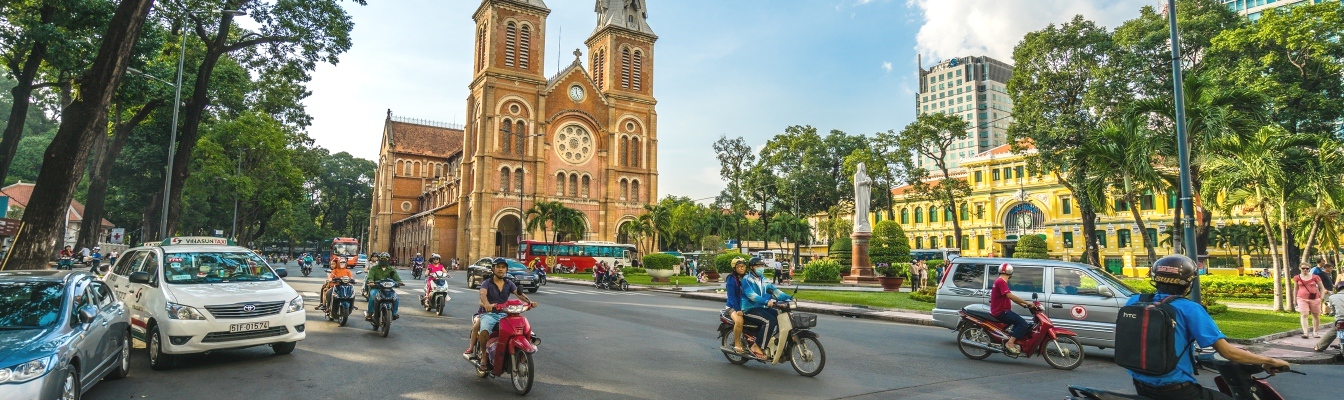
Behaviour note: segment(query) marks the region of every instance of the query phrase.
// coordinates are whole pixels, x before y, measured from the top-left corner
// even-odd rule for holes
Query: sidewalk
[[[589,280],[581,280],[558,277],[548,276],[547,281],[551,283],[580,286],[585,286],[590,288],[594,287],[593,282]],[[629,285],[629,291],[648,291],[653,289],[652,287],[640,285]]]
[[[1302,339],[1300,329],[1291,331],[1268,335],[1248,340],[1242,339],[1230,339],[1229,341],[1251,352],[1271,357],[1282,359],[1291,363],[1302,364],[1330,364],[1340,361],[1336,357],[1341,353],[1338,348],[1326,350],[1322,352],[1315,352],[1314,348],[1319,338]]]

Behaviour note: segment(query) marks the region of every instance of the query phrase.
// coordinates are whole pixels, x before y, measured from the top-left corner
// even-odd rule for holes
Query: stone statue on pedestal
[[[864,163],[859,163],[854,178],[854,188],[855,194],[854,198],[855,212],[853,222],[853,232],[857,233],[862,232],[872,232],[867,216],[869,212],[871,200],[871,190],[872,180],[866,173],[866,167]]]
[[[872,180],[866,173],[866,166],[860,162],[854,177],[855,203],[855,213],[853,217],[852,250],[852,269],[844,279],[846,283],[877,283],[877,278],[874,274],[869,255],[869,244],[872,229],[867,217],[869,212]]]

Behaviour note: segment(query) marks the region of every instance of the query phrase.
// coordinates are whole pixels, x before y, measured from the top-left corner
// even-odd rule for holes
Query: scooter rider
[[[1285,361],[1255,354],[1231,345],[1201,304],[1196,302],[1179,300],[1166,303],[1176,309],[1177,319],[1175,336],[1176,354],[1187,354],[1191,350],[1181,348],[1182,344],[1195,343],[1202,348],[1211,346],[1223,357],[1230,361],[1245,364],[1262,364],[1266,370],[1290,366]],[[1164,375],[1157,376],[1147,375],[1130,371],[1138,395],[1156,400],[1219,399],[1231,400],[1232,398],[1217,391],[1203,388],[1193,376],[1195,365],[1192,357],[1181,357],[1174,370]],[[1159,301],[1166,296],[1182,296],[1188,293],[1197,270],[1194,262],[1184,255],[1170,255],[1154,262],[1150,275],[1157,292],[1152,301]],[[1127,305],[1132,305],[1140,301],[1139,295],[1135,295],[1128,300]],[[1139,338],[1117,338],[1117,340],[1136,340]]]
[[[327,274],[327,279],[321,289],[320,294],[321,303],[318,307],[319,310],[326,310],[328,303],[331,290],[335,285],[336,280],[342,277],[349,277],[353,285],[355,282],[355,277],[352,271],[341,263],[335,258],[331,263],[331,271]]]
[[[432,277],[435,272],[442,271],[446,272],[446,267],[440,262],[441,258],[439,254],[433,253],[430,257],[425,273],[426,279],[424,292],[425,294],[425,300],[427,302],[432,292],[431,283],[433,280],[428,277]]]
[[[366,285],[370,285],[370,294],[368,297],[368,307],[365,311],[365,317],[366,321],[372,321],[372,311],[376,306],[376,296],[373,295],[375,288],[371,287],[384,279],[391,279],[397,282],[397,286],[402,286],[402,282],[396,270],[390,266],[388,261],[390,257],[388,253],[385,252],[371,256],[370,262],[374,263],[374,267],[368,269],[367,274]],[[393,303],[393,320],[398,319],[399,300]]]
[[[725,280],[726,302],[726,307],[730,309],[730,317],[734,324],[733,330],[734,340],[734,349],[738,354],[746,352],[742,344],[743,325],[742,298],[742,292],[743,280],[747,273],[746,260],[739,257],[732,260],[733,268],[732,272]]]
[[[471,346],[465,353],[481,360],[480,367],[482,371],[489,370],[488,362],[489,358],[482,354],[485,350],[492,331],[496,328],[500,320],[505,317],[506,313],[494,311],[494,305],[506,303],[510,294],[516,295],[519,299],[527,302],[531,308],[536,308],[538,304],[530,300],[514,283],[511,279],[507,279],[508,273],[508,261],[502,257],[493,259],[492,278],[482,283],[479,292],[479,308],[471,332]]]
[[[1020,353],[1020,346],[1015,344],[1016,340],[1023,338],[1029,333],[1029,324],[1019,315],[1012,311],[1009,301],[1025,308],[1029,308],[1033,305],[1011,293],[1008,283],[1013,273],[1013,266],[1004,262],[999,268],[999,275],[992,286],[990,301],[990,314],[1011,327],[1010,336],[1005,346],[1005,351],[1014,354]]]
[[[763,277],[765,266],[764,261],[759,257],[754,257],[747,263],[752,272],[744,278],[742,288],[742,306],[744,319],[751,319],[759,324],[760,328],[755,334],[756,341],[751,347],[752,354],[759,359],[767,357],[760,346],[767,339],[773,336],[778,327],[776,323],[779,311],[771,307],[778,301],[789,301],[791,297],[778,289]]]

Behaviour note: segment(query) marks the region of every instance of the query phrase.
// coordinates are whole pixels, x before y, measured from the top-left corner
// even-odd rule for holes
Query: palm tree
[[[586,233],[587,227],[586,216],[582,211],[562,206],[553,217],[552,222],[556,232],[555,241],[559,242],[563,239],[568,240],[582,240]]]
[[[1170,154],[1169,143],[1155,139],[1152,131],[1148,129],[1150,122],[1148,117],[1141,113],[1128,113],[1116,119],[1104,121],[1096,135],[1083,145],[1082,153],[1090,157],[1088,165],[1095,169],[1088,180],[1090,185],[1098,185],[1093,189],[1099,191],[1108,188],[1118,191],[1118,197],[1128,204],[1132,219],[1143,235],[1143,242],[1150,260],[1157,260],[1155,244],[1150,241],[1146,233],[1147,228],[1140,213],[1139,200],[1145,191],[1156,194],[1164,186],[1163,179],[1156,166],[1162,154]],[[1098,209],[1105,209],[1107,204],[1093,204]],[[1096,200],[1105,203],[1105,196],[1096,196]]]
[[[554,222],[562,209],[568,208],[561,202],[541,201],[534,204],[525,214],[528,220],[525,228],[529,231],[533,231],[542,230],[542,238],[549,237],[547,226],[548,222],[552,227],[556,226]]]

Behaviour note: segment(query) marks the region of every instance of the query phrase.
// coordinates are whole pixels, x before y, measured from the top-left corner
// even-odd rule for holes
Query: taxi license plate
[[[244,323],[236,324],[231,324],[229,328],[229,333],[234,333],[269,329],[269,322],[263,322]]]

